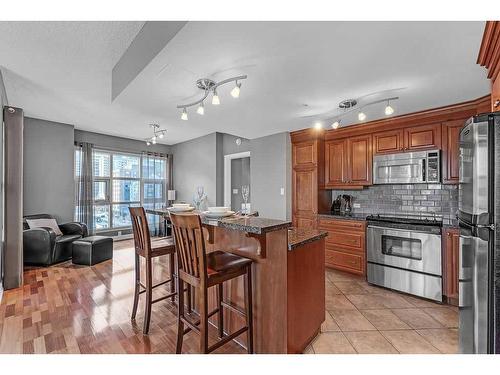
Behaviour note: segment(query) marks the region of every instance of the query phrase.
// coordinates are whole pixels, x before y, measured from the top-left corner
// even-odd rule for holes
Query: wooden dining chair
[[[239,256],[220,250],[206,253],[205,243],[200,216],[195,214],[170,214],[176,246],[178,269],[177,290],[184,290],[184,284],[195,289],[195,295],[198,299],[199,319],[195,321],[185,315],[184,293],[178,294],[178,332],[176,352],[181,354],[184,335],[192,330],[200,334],[200,353],[209,353],[247,331],[247,339],[248,353],[253,353],[253,332],[251,259]],[[229,302],[223,301],[223,282],[245,275],[245,312]],[[233,333],[224,334],[224,307],[241,315],[245,318],[245,326]],[[208,318],[218,313],[218,328],[219,340],[211,346],[208,345]],[[214,285],[217,289],[217,307],[212,312],[208,313],[208,289]]]
[[[174,259],[175,247],[173,237],[165,237],[151,240],[148,223],[145,211],[143,207],[129,207],[132,223],[134,237],[135,253],[135,284],[134,299],[132,311],[132,320],[135,320],[140,294],[146,293],[146,300],[143,330],[143,334],[148,334],[150,324],[152,304],[170,298],[174,299],[176,294],[174,280]],[[165,255],[169,255],[169,270],[170,278],[157,284],[153,285],[153,273],[152,264],[153,258]],[[152,299],[153,288],[154,289],[170,282],[170,293],[157,299]],[[145,267],[146,272],[144,285],[141,281],[140,272],[140,257],[145,259],[146,266]]]

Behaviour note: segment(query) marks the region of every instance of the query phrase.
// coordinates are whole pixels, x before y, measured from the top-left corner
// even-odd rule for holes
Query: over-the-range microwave
[[[373,184],[402,184],[425,183],[439,183],[441,178],[440,173],[440,150],[430,150],[428,151],[420,151],[381,155],[374,156],[373,161]]]

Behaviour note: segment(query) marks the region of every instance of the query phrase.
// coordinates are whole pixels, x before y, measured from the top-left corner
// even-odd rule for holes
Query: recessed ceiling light
[[[358,120],[360,121],[364,121],[366,118],[366,114],[362,113],[364,112],[359,112],[358,115]]]
[[[320,122],[318,121],[314,123],[314,128],[318,130],[322,129],[323,128],[323,124]]]
[[[337,120],[333,122],[331,126],[333,129],[337,129],[340,125],[340,120]]]

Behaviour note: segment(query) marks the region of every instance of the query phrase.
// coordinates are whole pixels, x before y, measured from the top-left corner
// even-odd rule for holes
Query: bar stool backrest
[[[136,252],[145,256],[150,255],[151,251],[151,243],[150,236],[149,227],[145,211],[143,207],[129,207],[133,230],[134,239],[134,243]]]
[[[197,279],[206,280],[207,275],[206,260],[206,252],[204,239],[201,221],[199,215],[195,214],[176,214],[170,213],[170,218],[172,222],[177,254],[179,267],[181,271]],[[182,272],[179,273],[182,277]]]

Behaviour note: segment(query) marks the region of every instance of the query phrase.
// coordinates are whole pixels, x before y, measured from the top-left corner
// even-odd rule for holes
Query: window
[[[166,200],[166,159],[149,156],[144,156],[136,154],[116,152],[101,150],[94,150],[92,159],[93,173],[93,197],[94,223],[97,231],[101,231],[120,228],[126,228],[131,226],[129,211],[129,206],[142,206],[146,208],[161,208]],[[79,177],[81,158],[81,151],[77,148],[75,152],[75,180]],[[147,215],[151,224],[157,223],[159,219],[155,216]],[[78,205],[75,209],[75,216],[77,216],[79,209]]]

